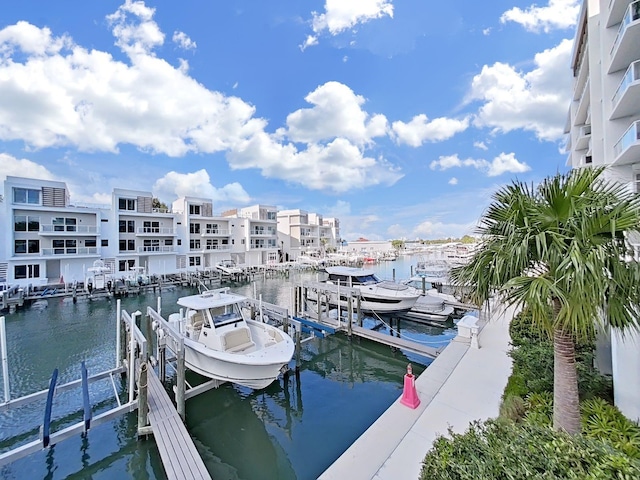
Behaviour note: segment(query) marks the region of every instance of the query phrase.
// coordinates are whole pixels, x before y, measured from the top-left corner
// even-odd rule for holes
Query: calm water
[[[403,374],[409,360],[418,374],[429,363],[429,359],[405,354],[371,342],[335,335],[322,339],[315,339],[304,344],[299,374],[292,374],[259,391],[228,384],[191,399],[186,404],[187,426],[213,478],[218,479],[315,479],[401,395]],[[53,368],[59,368],[58,384],[79,379],[81,361],[85,361],[91,375],[115,366],[115,300],[84,301],[76,304],[60,299],[50,299],[46,308],[30,308],[6,315],[12,398],[47,388]],[[1,468],[0,477],[4,479],[105,478],[161,479],[165,476],[154,440],[136,440],[137,417],[132,413],[91,429],[85,438],[78,436]],[[0,414],[0,451],[4,452],[21,444],[37,439],[44,409],[44,402]],[[261,295],[264,301],[287,306],[291,304],[292,284],[315,278],[316,274],[297,274],[288,281],[280,279],[260,279],[251,284],[233,286],[231,290],[250,296]],[[53,409],[54,431],[81,420],[81,393],[75,390],[56,397]],[[439,329],[403,321],[399,328],[404,337],[440,346],[456,334],[452,329]],[[94,416],[115,406],[111,382],[92,383],[90,390]],[[410,275],[411,259],[376,265],[381,277],[402,279]],[[157,304],[153,294],[124,298],[121,306],[130,313]],[[193,292],[185,288],[162,292],[163,314],[174,312],[176,298]],[[123,385],[119,384],[121,399],[125,398]]]

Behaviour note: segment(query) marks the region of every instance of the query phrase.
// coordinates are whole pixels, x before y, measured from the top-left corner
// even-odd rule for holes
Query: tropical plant
[[[483,423],[473,422],[465,433],[458,434],[450,430],[448,436],[439,436],[434,442],[434,448],[428,452],[423,460],[420,476],[420,480],[535,479],[557,480],[562,479],[640,479],[640,461],[612,447],[610,443],[594,438],[568,435],[564,432],[555,431],[549,427],[527,424],[516,424],[509,421],[489,420]]]
[[[468,264],[452,269],[451,276],[453,283],[468,293],[468,300],[479,306],[485,305],[493,296],[503,305],[516,305],[528,309],[536,329],[546,333],[553,341],[554,363],[554,428],[577,434],[580,430],[580,417],[575,349],[576,341],[593,338],[598,322],[604,328],[608,325],[623,330],[632,327],[638,328],[638,315],[640,311],[640,269],[636,261],[631,260],[625,232],[637,229],[640,221],[640,200],[623,186],[603,179],[604,168],[574,170],[545,179],[537,188],[517,181],[500,189],[493,195],[491,204],[481,219],[478,229],[482,244]]]

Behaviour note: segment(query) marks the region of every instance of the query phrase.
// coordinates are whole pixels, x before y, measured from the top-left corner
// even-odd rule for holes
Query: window
[[[192,266],[200,266],[201,264],[201,258],[199,257],[189,257],[189,265]]]
[[[180,246],[182,245],[182,243],[181,239],[177,239],[177,245]]]
[[[119,243],[119,251],[131,251],[135,250],[135,240],[120,240]]]
[[[53,231],[57,232],[61,232],[65,231],[70,232],[76,232],[77,219],[75,218],[56,217],[52,219]]]
[[[14,188],[13,191],[14,195],[13,202],[16,203],[36,205],[40,205],[40,190],[33,189],[19,188]]]
[[[206,224],[206,233],[209,234],[218,234],[218,224]]]
[[[144,233],[160,233],[159,222],[157,221],[144,221],[143,223]]]
[[[71,254],[77,253],[77,241],[73,239],[61,240],[63,239],[52,240],[53,253],[56,255]]]
[[[119,210],[128,210],[132,211],[135,210],[135,199],[121,198],[119,198]]]
[[[52,241],[53,253],[56,254],[64,254],[64,247],[65,245],[64,240],[54,240]]]
[[[38,232],[40,229],[40,217],[38,216],[28,216],[28,220],[27,223],[28,227],[28,231],[33,232]]]
[[[200,234],[200,224],[198,223],[190,223],[190,233],[193,234]]]
[[[190,249],[194,250],[195,249],[199,249],[201,248],[201,244],[200,239],[191,239],[190,242]]]
[[[40,274],[39,269],[40,265],[36,264],[31,265],[16,265],[14,269],[14,279],[36,278],[40,278]]]
[[[101,246],[104,247],[108,247],[108,239],[102,239],[101,242]]]
[[[634,176],[634,192],[636,193],[640,193],[640,173],[635,173]]]
[[[131,259],[129,260],[120,260],[118,266],[118,271],[123,272],[127,271],[135,267],[135,260]]]
[[[143,242],[145,252],[156,252],[160,250],[160,240],[158,239],[148,239]]]
[[[39,240],[15,240],[14,247],[14,254],[22,254],[26,253],[33,254],[38,254],[40,245],[39,244]]]
[[[173,239],[165,239],[164,243],[166,247],[167,246],[173,246]]]
[[[189,205],[189,211],[190,215],[200,215],[201,213],[201,206],[199,205]]]
[[[267,219],[270,220],[276,220],[277,218],[277,212],[273,211],[268,211],[267,214]]]
[[[127,240],[127,250],[132,251],[133,251],[136,249],[135,246],[135,240],[131,239],[129,240]]]
[[[119,233],[135,233],[135,221],[133,220],[119,220]]]
[[[19,232],[17,231],[23,232],[27,231],[27,217],[25,216],[20,215],[20,216],[16,215],[14,218],[14,231]]]
[[[88,239],[86,240],[85,241],[85,247],[91,248],[97,246],[97,242],[96,239]]]

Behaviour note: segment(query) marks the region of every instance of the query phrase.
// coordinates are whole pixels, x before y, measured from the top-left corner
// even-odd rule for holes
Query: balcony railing
[[[71,233],[74,234],[89,234],[96,235],[98,232],[98,227],[94,225],[95,226],[81,225],[62,225],[44,224],[40,224],[40,233],[67,234]]]
[[[614,159],[618,160],[620,156],[624,153],[630,148],[636,145],[640,145],[640,120],[632,123],[628,130],[624,133],[620,139],[614,146]],[[626,161],[621,163],[627,163]]]
[[[227,229],[221,229],[217,228],[219,229],[204,229],[202,234],[200,235],[205,236],[229,236],[229,230]]]
[[[640,60],[631,63],[621,81],[612,99],[612,119],[618,118],[636,113],[640,110],[640,98],[638,95],[640,87]]]
[[[251,231],[250,234],[252,236],[275,236],[277,235],[276,231],[275,231],[253,230],[255,231]]]
[[[206,245],[204,248],[205,251],[225,251],[230,250],[230,246],[228,245]]]
[[[627,7],[625,14],[622,20],[610,52],[611,60],[611,64],[609,68],[609,73],[622,69],[627,64],[631,62],[624,60],[637,51],[637,30],[635,28],[638,24],[637,22],[640,18],[640,0],[636,0]],[[631,27],[636,34],[625,35]]]
[[[143,235],[147,234],[152,235],[174,235],[174,228],[156,227],[138,227],[136,231],[137,234],[141,234]]]
[[[173,246],[142,246],[137,248],[137,253],[171,253],[176,251],[176,248]]]
[[[69,247],[65,248],[43,248],[41,251],[42,256],[63,255],[95,255],[99,253],[98,247]]]

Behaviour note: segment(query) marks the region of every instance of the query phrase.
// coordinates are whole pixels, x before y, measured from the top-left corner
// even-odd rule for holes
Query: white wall
[[[640,421],[640,401],[639,397],[640,391],[640,332],[635,331],[631,332],[626,332],[623,337],[618,330],[612,332],[611,336],[612,344],[612,364],[614,387],[614,403],[626,417],[635,421]]]

